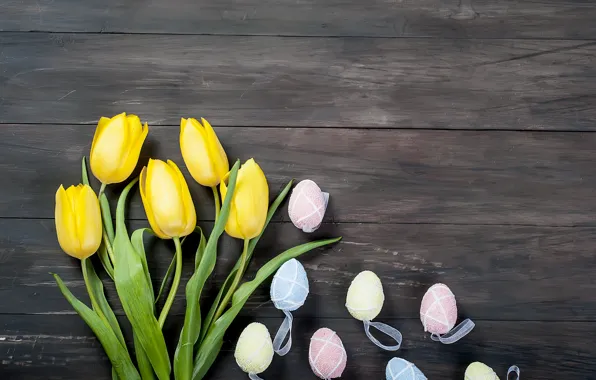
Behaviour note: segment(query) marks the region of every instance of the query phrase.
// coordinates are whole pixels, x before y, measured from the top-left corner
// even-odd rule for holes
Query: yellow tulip
[[[66,191],[62,185],[56,193],[55,218],[55,222],[58,239],[60,246],[68,255],[81,259],[87,258],[97,251],[100,245],[102,237],[102,222],[99,202],[97,197],[93,190],[87,185],[83,185],[79,184],[78,186],[71,186]]]
[[[147,166],[143,168],[140,178],[140,190],[144,207],[152,229],[161,239],[166,239],[185,236],[193,232],[196,226],[196,215],[194,206],[188,186],[181,172],[174,162],[169,160],[165,164],[162,160],[151,159]]]
[[[254,159],[250,159],[242,165],[238,172],[235,190],[233,196],[229,215],[225,229],[228,234],[236,238],[243,239],[252,239],[261,233],[264,227],[268,210],[269,200],[269,190],[266,178],[263,172]],[[222,199],[226,197],[227,187],[225,177],[220,186]]]
[[[217,136],[208,121],[202,118],[202,124],[194,118],[185,119],[181,118],[180,143],[181,152],[185,163],[190,173],[196,182],[204,186],[213,187],[218,185],[229,170],[229,163],[225,152]]]
[[[148,127],[146,122],[143,127],[138,116],[122,113],[111,118],[102,117],[99,121],[97,126],[92,144],[90,155],[90,164],[93,174],[104,184],[120,183],[127,179],[133,171],[138,161],[142,145],[148,133]]]

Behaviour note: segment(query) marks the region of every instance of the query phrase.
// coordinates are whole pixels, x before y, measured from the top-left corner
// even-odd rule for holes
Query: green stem
[[[179,286],[181,277],[182,269],[182,250],[180,240],[177,236],[173,238],[176,248],[176,267],[173,281],[169,293],[159,317],[158,322],[162,329],[166,318],[173,303],[177,290]]]
[[[224,298],[220,304],[211,323],[215,323],[223,313],[236,289],[238,286],[243,274],[243,269],[246,264],[247,258],[247,253],[250,239],[244,239],[244,246],[243,251],[241,257],[241,262],[239,270],[237,271],[233,282]]]
[[[214,197],[215,207],[215,219],[216,221],[219,217],[220,211],[220,200],[219,193],[217,187],[218,186],[213,186],[212,189]]]
[[[107,186],[107,184],[106,183],[102,183],[99,191],[98,198],[99,200],[101,197],[103,193],[104,195],[105,190]]]
[[[113,248],[111,244],[108,236],[105,229],[103,229],[103,237],[104,243],[108,252],[108,255],[113,266],[115,264],[115,260],[113,250]]]

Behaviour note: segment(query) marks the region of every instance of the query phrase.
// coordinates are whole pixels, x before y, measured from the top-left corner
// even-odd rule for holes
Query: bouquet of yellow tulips
[[[56,194],[55,222],[59,244],[67,254],[81,260],[82,273],[90,299],[91,308],[75,298],[58,275],[54,276],[62,293],[99,339],[112,364],[112,378],[121,380],[150,379],[170,380],[172,371],[176,380],[202,379],[215,360],[223,344],[223,336],[254,290],[288,260],[318,247],[337,242],[339,238],[312,242],[297,246],[279,254],[260,268],[253,279],[241,284],[255,247],[274,213],[287,195],[292,185],[291,180],[270,206],[267,179],[259,166],[252,158],[241,165],[237,160],[230,170],[227,156],[212,127],[206,120],[181,119],[180,146],[183,159],[194,181],[213,189],[216,215],[214,227],[207,240],[197,223],[193,201],[183,174],[174,162],[150,159],[138,178],[131,180],[121,193],[116,208],[115,228],[105,190],[107,185],[123,182],[132,175],[149,130],[137,116],[123,113],[112,118],[100,118],[90,150],[90,171],[102,183],[97,195],[89,184],[86,161],[82,162],[82,184],[65,189],[61,185]],[[173,359],[169,355],[162,329],[179,287],[182,269],[182,239],[195,231],[201,237],[195,257],[194,272],[185,287],[186,305],[184,321]],[[200,298],[202,290],[216,263],[218,240],[225,230],[230,236],[243,240],[243,250],[206,314],[201,312]],[[147,263],[144,241],[145,232],[162,239],[172,239],[176,248],[173,259],[156,296]],[[95,251],[109,278],[114,282],[118,296],[133,332],[134,358],[130,353],[118,321],[105,295],[103,284],[90,260]],[[150,228],[142,228],[129,235],[126,225],[125,212],[128,195],[137,181]],[[172,275],[173,277],[163,308],[158,312],[155,307]]]

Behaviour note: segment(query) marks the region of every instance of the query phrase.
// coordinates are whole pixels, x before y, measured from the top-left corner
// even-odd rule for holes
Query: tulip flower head
[[[225,152],[217,136],[208,121],[202,118],[200,122],[193,118],[185,119],[181,118],[180,144],[181,152],[185,163],[195,181],[204,186],[213,187],[218,185],[229,170],[229,163]]]
[[[92,144],[90,155],[90,164],[93,174],[104,184],[110,184],[123,182],[130,176],[137,164],[143,143],[148,133],[148,128],[147,123],[143,126],[138,116],[122,113],[111,118],[102,117],[98,123]]]
[[[90,256],[97,251],[100,245],[102,237],[102,222],[99,202],[97,197],[93,190],[87,185],[71,186],[66,190],[61,185],[56,193],[55,218],[55,222],[58,240],[60,245],[64,252],[71,256],[82,260]]]
[[[225,229],[227,233],[233,237],[241,239],[251,239],[259,235],[263,230],[266,220],[269,202],[269,190],[266,178],[259,165],[251,158],[240,167],[238,174],[235,189],[232,200],[229,215]],[[225,198],[227,191],[226,178],[221,182],[220,187],[222,198]]]
[[[196,215],[194,206],[187,183],[176,164],[170,160],[166,162],[151,158],[147,166],[143,168],[140,178],[140,190],[144,207],[151,226],[156,235],[163,239],[186,236],[196,228]]]

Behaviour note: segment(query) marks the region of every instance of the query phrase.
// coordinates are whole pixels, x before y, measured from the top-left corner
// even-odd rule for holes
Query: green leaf
[[[176,350],[174,360],[174,371],[176,380],[189,380],[192,374],[193,360],[193,351],[194,345],[198,340],[201,327],[200,298],[203,287],[207,279],[214,269],[216,261],[218,240],[224,230],[230,210],[230,205],[236,184],[237,176],[240,162],[236,161],[230,173],[227,193],[219,216],[215,223],[199,264],[196,270],[188,282],[186,288],[186,296],[187,304],[184,324]]]
[[[168,282],[171,277],[175,267],[176,259],[176,255],[173,255],[172,260],[163,279],[157,296],[154,302],[156,305],[162,295]]]
[[[155,379],[154,372],[149,359],[140,342],[136,334],[133,334],[134,344],[135,348],[136,348],[135,352],[139,371],[143,380],[151,380]]]
[[[206,239],[200,227],[196,227],[196,229],[200,234],[200,241],[195,256],[195,271],[198,269],[204,253],[206,246]]]
[[[82,180],[83,184],[88,185],[90,185],[87,168],[86,161],[86,157],[83,157],[82,160]]]
[[[339,241],[341,237],[337,238],[329,239],[306,243],[289,249],[272,259],[260,268],[256,274],[254,279],[241,285],[233,295],[231,307],[215,322],[207,334],[196,356],[192,379],[199,380],[203,378],[215,359],[223,341],[223,336],[250,296],[258,286],[273,274],[282,264],[291,259],[299,256],[313,249]]]
[[[202,326],[199,342],[202,342],[211,325],[214,316],[218,308],[223,295],[227,293],[241,265],[241,258],[239,258],[221,287],[203,323],[203,328]],[[262,232],[250,241],[248,251],[247,253],[246,266],[248,266],[255,248],[258,242],[276,211],[288,194],[293,184],[293,179],[288,183],[270,206]]]
[[[148,228],[141,228],[134,231],[131,237],[131,242],[136,252],[139,256],[141,260],[143,267],[144,272],[147,279],[147,281],[150,285],[152,284],[147,262],[143,238],[143,233],[147,232],[148,233],[153,234],[152,230]],[[151,293],[151,298],[154,299],[153,287],[149,286]]]
[[[99,340],[110,360],[115,371],[120,379],[133,380],[141,380],[140,376],[133,364],[129,354],[109,325],[100,318],[97,313],[76,298],[69,290],[58,275],[54,274],[54,277],[62,293],[75,310],[93,331]]]
[[[97,253],[101,263],[108,275],[112,280],[113,282],[114,278],[114,269],[110,260],[107,249],[105,243],[106,242],[102,240],[102,242]]]
[[[123,191],[118,202],[117,212],[116,235],[114,242],[115,260],[115,279],[116,289],[127,317],[133,327],[133,331],[145,352],[159,380],[169,380],[171,369],[170,362],[164,337],[154,313],[154,299],[152,285],[147,276],[146,265],[143,261],[144,254],[137,251],[129,239],[124,217],[126,200],[131,188],[138,180],[133,180]]]
[[[115,237],[114,234],[114,230],[112,218],[110,208],[109,202],[104,192],[100,197],[99,202],[100,200],[100,207],[102,215],[102,219],[104,226],[106,232],[110,243],[113,243]]]
[[[88,258],[81,261],[82,268],[85,281],[92,305],[99,317],[109,324],[123,347],[127,347],[118,322],[114,313],[109,304],[105,295],[103,284],[98,276],[90,259]]]

